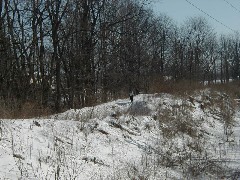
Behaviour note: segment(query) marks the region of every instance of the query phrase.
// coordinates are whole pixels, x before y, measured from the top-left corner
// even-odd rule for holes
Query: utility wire
[[[194,7],[209,17],[218,23],[222,25],[228,29],[234,32],[238,32],[234,30],[228,26],[224,24],[223,23],[212,16],[198,7],[188,0],[184,0]]]
[[[238,9],[232,4],[228,1],[226,0],[222,0],[224,1],[228,4],[234,9],[240,13],[240,10]]]

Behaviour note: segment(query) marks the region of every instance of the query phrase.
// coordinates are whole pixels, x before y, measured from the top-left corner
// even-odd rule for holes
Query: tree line
[[[238,79],[239,73],[239,60],[240,40],[238,34],[218,36],[207,20],[201,17],[188,18],[182,26],[176,25],[172,19],[163,14],[157,15],[147,6],[149,0],[24,0],[0,0],[0,99],[7,103],[17,99],[19,102],[35,101],[44,106],[50,106],[59,112],[63,107],[72,108],[77,108],[91,105],[97,102],[105,102],[118,96],[122,93],[134,88],[147,91],[155,81],[160,81],[165,77],[171,77],[172,81],[188,80],[190,82],[213,82],[217,80],[227,82],[231,79]]]

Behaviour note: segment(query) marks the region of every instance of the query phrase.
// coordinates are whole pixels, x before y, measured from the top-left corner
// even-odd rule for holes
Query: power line
[[[234,30],[228,26],[224,24],[223,23],[212,16],[198,7],[188,0],[184,0],[194,7],[209,17],[218,23],[222,25],[228,29],[234,32],[238,32]]]
[[[224,1],[228,4],[234,9],[240,13],[240,10],[238,9],[232,4],[228,1],[226,0],[222,0]]]

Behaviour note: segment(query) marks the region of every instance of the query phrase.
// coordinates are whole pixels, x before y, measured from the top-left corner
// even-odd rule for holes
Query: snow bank
[[[44,119],[17,120],[1,120],[0,153],[0,177],[8,179],[87,179],[140,179],[144,178],[153,179],[183,179],[198,176],[203,178],[212,177],[219,178],[227,173],[218,174],[217,165],[223,167],[221,163],[216,163],[227,159],[229,162],[240,158],[240,141],[239,128],[230,124],[226,127],[224,116],[221,112],[221,106],[216,104],[217,100],[222,94],[212,97],[210,91],[205,91],[192,96],[177,97],[167,94],[142,94],[135,96],[132,104],[129,99],[121,99],[93,107],[67,111]],[[236,170],[240,163],[224,165],[225,169]],[[239,122],[239,113],[233,113],[235,122]],[[210,169],[209,162],[213,162]],[[198,171],[201,166],[202,170]]]

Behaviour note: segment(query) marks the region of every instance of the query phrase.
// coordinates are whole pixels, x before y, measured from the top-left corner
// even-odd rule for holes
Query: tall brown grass
[[[193,93],[197,90],[201,90],[203,89],[210,88],[213,90],[221,92],[224,92],[234,98],[240,98],[240,81],[236,81],[225,83],[216,84],[204,85],[203,83],[186,80],[175,81],[171,80],[165,81],[162,79],[155,79],[150,85],[149,89],[149,93],[168,93],[172,94],[181,95],[188,94],[188,95]]]
[[[167,93],[177,95],[190,95],[196,91],[196,90],[200,90],[208,88],[221,92],[224,92],[229,95],[233,98],[240,98],[240,82],[237,81],[221,84],[204,85],[198,82],[192,82],[187,80],[175,81],[171,80],[165,81],[161,78],[154,78],[149,85],[148,90],[144,90],[140,89],[139,90],[145,93]],[[21,101],[14,99],[5,101],[0,99],[0,118],[28,118],[44,116],[55,113],[54,110],[47,107],[42,106],[40,103],[32,101],[21,102]],[[107,96],[111,97],[106,101],[110,101],[115,99],[124,98],[128,98],[128,93],[127,89],[123,87],[123,89],[120,88],[118,93],[115,93]],[[93,107],[94,106],[103,103],[100,101],[95,101],[91,103]],[[80,108],[79,106],[75,108]]]
[[[11,119],[20,118],[20,119],[24,118],[24,119],[36,117],[41,117],[49,115],[53,113],[53,112],[50,108],[46,107],[44,107],[38,103],[31,101],[29,101],[22,103],[16,100],[14,100],[10,102],[6,102],[2,100],[1,102],[0,100],[0,119]]]

